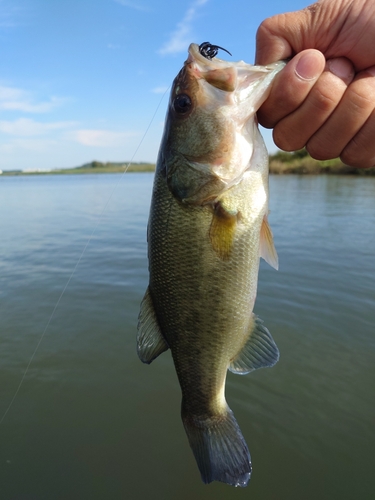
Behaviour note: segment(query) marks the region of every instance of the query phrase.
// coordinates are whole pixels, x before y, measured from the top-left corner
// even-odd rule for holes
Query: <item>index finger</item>
[[[298,11],[280,14],[265,19],[258,28],[256,36],[256,64],[265,65],[272,63],[281,59],[285,59],[291,57],[309,47],[315,47],[319,49],[320,45],[315,39],[315,24],[313,18],[314,14],[321,6],[317,3]],[[329,29],[328,25],[325,29]]]
[[[293,54],[293,50],[288,41],[277,33],[272,28],[276,22],[276,19],[280,16],[276,16],[273,18],[269,18],[262,22],[257,31],[256,36],[256,45],[255,64],[260,65],[266,65],[280,60],[290,58]]]

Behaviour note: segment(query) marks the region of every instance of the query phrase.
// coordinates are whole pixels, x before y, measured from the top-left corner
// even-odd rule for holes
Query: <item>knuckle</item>
[[[348,97],[350,101],[351,106],[354,112],[362,113],[364,111],[374,108],[375,91],[370,91],[367,85],[360,81],[355,85],[349,86],[348,91]]]
[[[338,106],[348,86],[339,78],[330,72],[325,70],[311,90],[308,96],[309,103],[313,111],[315,110],[319,115],[327,116]]]
[[[320,140],[313,137],[307,143],[306,148],[311,157],[317,160],[325,160],[334,158],[338,156],[337,154],[332,154],[330,149],[325,143]]]
[[[273,35],[273,30],[275,22],[274,17],[273,15],[273,17],[269,17],[263,20],[259,26],[257,32],[257,37],[260,36],[258,37]]]
[[[340,156],[341,161],[349,166],[360,167],[367,167],[372,166],[373,162],[374,151],[370,150],[367,146],[368,145],[359,139],[361,138],[354,137],[343,150]]]
[[[298,145],[297,141],[294,139],[293,134],[290,134],[284,127],[280,126],[276,126],[273,131],[273,140],[277,147],[285,151],[294,151],[303,147]]]
[[[272,106],[269,106],[267,100],[257,112],[256,114],[259,124],[265,128],[274,128],[276,125],[278,121],[277,117],[274,116],[274,111]]]
[[[317,88],[312,92],[310,94],[309,99],[312,106],[320,113],[325,115],[337,106],[341,96],[338,96],[338,99],[321,88]]]
[[[358,157],[358,155],[355,155],[355,153],[352,148],[345,148],[341,155],[340,156],[341,161],[345,164],[351,166],[358,166],[362,163],[361,162]]]

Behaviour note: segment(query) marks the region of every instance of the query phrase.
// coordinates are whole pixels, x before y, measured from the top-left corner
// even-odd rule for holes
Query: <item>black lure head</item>
[[[200,44],[199,49],[200,54],[206,58],[211,60],[212,59],[217,55],[219,49],[220,49],[226,52],[230,55],[232,56],[232,54],[227,50],[219,46],[211,44],[208,42],[202,42],[204,43]]]

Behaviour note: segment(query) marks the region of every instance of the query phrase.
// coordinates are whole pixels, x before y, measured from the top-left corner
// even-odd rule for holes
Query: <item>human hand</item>
[[[372,40],[375,29],[375,0],[322,0],[302,10],[279,15],[265,20],[258,29],[257,38],[256,64],[268,64],[277,60],[294,57],[276,77],[269,97],[258,112],[258,120],[263,126],[274,129],[273,134],[276,145],[282,149],[289,151],[300,149],[305,146],[312,157],[320,160],[340,157],[344,163],[355,166],[367,167],[375,165],[375,45]]]

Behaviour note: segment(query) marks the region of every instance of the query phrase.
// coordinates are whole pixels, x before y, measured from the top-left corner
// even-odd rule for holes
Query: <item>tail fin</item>
[[[252,467],[249,451],[232,411],[227,406],[227,412],[223,415],[211,418],[201,418],[184,414],[184,409],[182,412],[182,418],[187,435],[204,483],[209,483],[216,480],[235,486],[245,487],[250,479]]]

